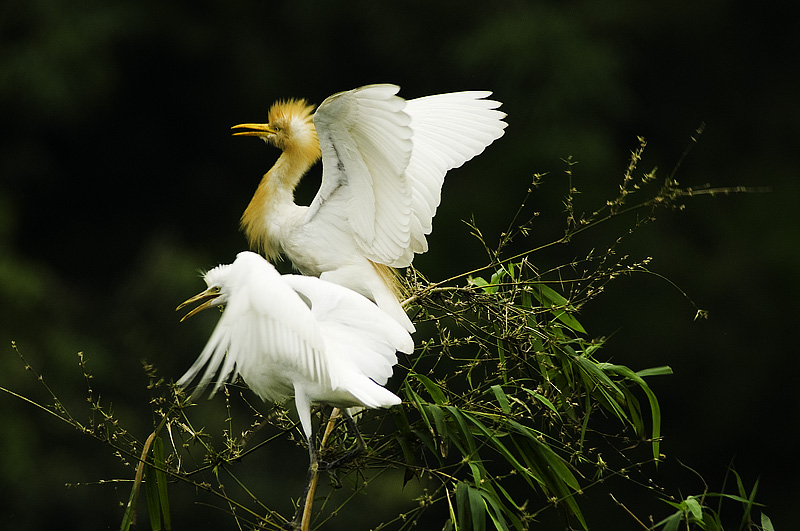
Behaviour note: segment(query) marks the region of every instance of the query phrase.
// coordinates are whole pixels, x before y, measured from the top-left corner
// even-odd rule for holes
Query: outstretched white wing
[[[440,202],[441,190],[446,172],[461,165],[483,152],[486,147],[502,136],[507,125],[503,120],[505,113],[496,110],[502,103],[486,99],[492,93],[487,91],[467,91],[427,96],[408,101],[404,111],[410,116],[414,144],[411,158],[405,172],[407,178],[411,181],[413,193],[412,210],[411,243],[402,256],[387,264],[396,267],[407,267],[413,259],[414,254],[428,251],[425,236],[432,232],[432,220]]]
[[[224,311],[208,342],[198,358],[177,384],[185,387],[205,368],[193,395],[198,396],[216,377],[211,396],[226,382],[233,381],[240,374],[274,374],[267,379],[272,383],[253,390],[266,399],[278,400],[292,393],[292,382],[279,376],[286,373],[300,374],[312,381],[329,382],[331,386],[337,385],[329,369],[319,328],[308,306],[282,278],[272,265],[254,252],[242,252],[233,263],[210,270],[205,279],[213,278],[226,300]]]
[[[497,110],[501,103],[484,99],[492,93],[477,91],[442,94],[406,101],[396,95],[400,87],[392,85],[370,85],[328,97],[314,114],[314,121],[322,150],[323,172],[322,185],[307,214],[306,221],[323,222],[325,227],[342,226],[338,221],[344,217],[361,251],[372,261],[396,267],[408,267],[415,254],[427,251],[426,235],[432,231],[432,219],[440,201],[440,193],[446,171],[461,165],[480,153],[495,140],[503,135],[505,114]]]
[[[309,210],[306,219],[331,225],[325,218],[346,216],[353,237],[366,256],[374,261],[385,263],[400,255],[409,244],[412,213],[412,185],[403,173],[410,161],[412,148],[410,118],[403,110],[406,101],[396,96],[399,87],[392,85],[370,85],[331,96],[322,103],[314,114],[314,122],[321,147],[323,170],[322,185]]]

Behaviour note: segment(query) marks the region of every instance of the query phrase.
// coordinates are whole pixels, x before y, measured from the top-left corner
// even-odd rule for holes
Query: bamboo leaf
[[[122,522],[120,527],[121,531],[128,531],[133,524],[135,519],[135,506],[139,491],[139,485],[135,484],[131,491],[127,505],[124,513]]]
[[[485,489],[481,489],[480,493],[483,498],[486,509],[486,513],[488,513],[498,531],[508,531],[509,529],[504,517],[503,518],[504,507],[494,494]]]
[[[412,375],[422,383],[435,403],[439,405],[444,405],[447,401],[445,394],[441,387],[426,376],[419,373],[412,373]]]
[[[637,371],[635,374],[641,378],[652,376],[672,375],[673,373],[671,367],[667,366],[662,366],[658,367],[650,368]]]
[[[502,456],[520,473],[525,477],[530,476],[530,472],[523,466],[519,462],[503,443],[499,438],[497,433],[494,433],[475,417],[464,412],[461,412],[464,416],[467,419],[475,425],[487,439],[488,442],[497,449]]]
[[[468,513],[469,515],[469,500],[468,485],[462,481],[458,481],[455,491],[456,491],[456,503],[458,516],[457,527],[464,529],[468,529],[466,525],[469,520]]]
[[[491,388],[500,406],[502,411],[506,414],[510,413],[510,405],[507,397],[504,391],[500,385],[492,385]]]
[[[703,520],[703,516],[701,506],[697,499],[693,496],[689,496],[685,501],[686,506],[688,510],[696,520],[701,521]]]
[[[421,418],[427,429],[426,434],[418,430],[412,430],[423,443],[436,455],[440,458],[435,442],[436,434],[423,404],[423,400],[410,386],[407,379],[404,384],[404,386],[407,396],[414,405],[420,414]]]
[[[665,523],[663,531],[677,531],[680,524],[683,518],[683,513],[680,511],[675,513],[663,521]]]
[[[571,305],[567,299],[551,288],[543,284],[536,284],[532,290],[532,294],[539,301],[542,306],[550,309],[555,318],[572,329],[580,333],[586,333],[586,331],[577,319],[567,311],[575,311],[575,307]]]
[[[155,470],[153,466],[149,464],[145,467],[144,481],[149,518],[152,531],[161,531],[161,508],[159,500],[159,495],[157,483],[155,475]]]
[[[653,426],[652,427],[652,440],[653,456],[657,463],[660,459],[660,441],[661,415],[659,402],[655,394],[643,379],[643,378],[626,366],[605,363],[600,365],[606,370],[614,372],[635,382],[646,393],[650,407]]]
[[[449,434],[442,409],[433,404],[424,404],[423,406],[431,417],[434,419],[434,424],[437,438],[439,439],[439,452],[442,457],[447,457],[447,446],[450,439]]]
[[[543,395],[535,391],[522,387],[521,389],[528,393],[537,400],[543,404],[557,415],[559,420],[561,416],[559,411],[552,403],[552,402]]]
[[[164,528],[168,531],[171,530],[171,518],[166,475],[165,468],[166,464],[165,462],[164,445],[161,437],[156,437],[154,441],[153,454],[158,497],[160,504],[161,515],[163,519]]]
[[[472,433],[467,424],[463,414],[459,409],[453,406],[445,406],[445,410],[449,412],[451,416],[456,422],[463,437],[464,442],[466,442],[469,454],[464,457],[477,457],[477,447]]]
[[[448,507],[450,518],[450,523],[452,523],[453,531],[459,531],[459,527],[458,522],[451,498],[450,494],[450,490],[446,488],[445,491]]]
[[[471,518],[473,531],[485,531],[486,525],[486,506],[480,491],[472,486],[467,485],[468,491]]]

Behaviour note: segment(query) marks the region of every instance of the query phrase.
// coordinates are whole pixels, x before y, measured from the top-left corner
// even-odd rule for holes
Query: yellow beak
[[[203,292],[181,303],[175,310],[178,311],[190,304],[200,301],[205,301],[193,309],[179,320],[181,322],[203,310],[216,306],[215,302],[220,293],[219,288],[209,288]]]
[[[238,131],[233,133],[233,136],[250,136],[263,137],[271,134],[275,134],[278,132],[268,124],[245,123],[233,126],[231,129],[248,129],[245,131]]]

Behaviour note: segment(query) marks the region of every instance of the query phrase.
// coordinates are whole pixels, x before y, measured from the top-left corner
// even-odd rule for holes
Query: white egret
[[[207,344],[195,362],[177,383],[184,388],[200,375],[199,383],[192,396],[199,396],[213,380],[212,396],[224,383],[234,381],[239,375],[254,393],[266,401],[281,401],[293,395],[303,431],[308,442],[310,458],[309,485],[318,468],[317,454],[312,434],[311,411],[312,403],[328,404],[345,410],[345,417],[360,446],[346,455],[352,455],[363,449],[363,442],[347,408],[387,408],[400,403],[401,399],[384,387],[397,361],[396,352],[411,353],[414,347],[413,340],[404,327],[363,296],[345,287],[313,277],[281,274],[260,255],[247,251],[238,254],[233,263],[217,266],[203,275],[208,289],[180,305],[178,309],[203,300],[184,319],[206,308],[224,305],[224,310]]]
[[[474,91],[440,94],[406,101],[396,95],[400,87],[385,84],[367,86],[329,96],[316,111],[303,100],[278,101],[271,107],[266,124],[239,124],[235,135],[257,136],[283,151],[274,165],[263,177],[240,222],[253,250],[260,250],[272,261],[285,254],[298,271],[349,287],[371,299],[411,331],[414,327],[400,305],[395,269],[410,266],[415,253],[425,253],[446,172],[473,158],[504,133],[504,113],[497,110],[501,103],[486,99],[492,92]],[[321,187],[309,207],[294,204],[294,189],[304,174],[321,157],[323,166]]]

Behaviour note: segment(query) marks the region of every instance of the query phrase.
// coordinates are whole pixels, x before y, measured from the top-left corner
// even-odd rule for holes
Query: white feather
[[[392,289],[376,269],[374,263],[400,268],[410,265],[415,254],[427,251],[426,236],[432,232],[432,220],[438,207],[445,174],[480,153],[503,133],[506,126],[498,102],[486,99],[491,93],[483,91],[461,92],[429,96],[408,101],[397,96],[400,87],[393,85],[370,85],[330,96],[320,105],[313,116],[323,164],[323,174],[320,189],[309,207],[294,205],[292,191],[268,182],[270,207],[261,224],[268,250],[283,252],[303,275],[320,276],[348,287],[371,299],[410,331],[415,330]],[[285,151],[274,168],[276,181],[283,179],[295,183],[302,175],[294,173],[290,180],[283,172],[292,167],[293,156]]]
[[[255,393],[265,400],[279,401],[294,395],[306,437],[311,435],[310,413],[304,405],[319,402],[342,408],[361,407],[378,408],[399,404],[401,399],[381,386],[391,377],[397,351],[413,352],[413,341],[404,327],[366,298],[344,287],[313,277],[280,274],[263,257],[251,252],[241,252],[233,263],[212,269],[204,277],[210,289],[219,288],[219,295],[214,304],[225,304],[225,309],[205,348],[178,384],[185,387],[203,371],[194,394],[199,395],[216,378],[211,395],[223,384],[241,377]]]
[[[332,211],[346,212],[352,237],[362,255],[372,261],[395,267],[408,267],[416,254],[427,251],[426,237],[432,230],[432,219],[440,202],[441,190],[446,172],[463,164],[480,153],[490,144],[503,135],[506,124],[498,102],[485,99],[492,93],[485,91],[471,91],[441,94],[405,101],[395,95],[400,88],[393,85],[371,85],[331,96],[316,111],[314,118],[322,152],[323,180],[320,190],[306,215],[305,221],[310,223],[317,215],[327,220]]]

